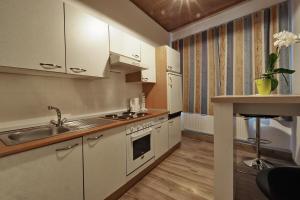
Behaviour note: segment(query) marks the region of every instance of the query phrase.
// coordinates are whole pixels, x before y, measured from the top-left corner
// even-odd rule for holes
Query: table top
[[[212,103],[248,103],[252,104],[259,103],[263,103],[290,104],[300,104],[300,95],[269,95],[265,96],[259,95],[230,95],[226,96],[216,96],[211,98]]]

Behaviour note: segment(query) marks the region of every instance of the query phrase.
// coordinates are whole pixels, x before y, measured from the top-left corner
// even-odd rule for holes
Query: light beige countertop
[[[230,95],[226,96],[216,96],[211,98],[211,101],[214,103],[300,103],[300,95],[269,95],[265,96],[257,95]]]

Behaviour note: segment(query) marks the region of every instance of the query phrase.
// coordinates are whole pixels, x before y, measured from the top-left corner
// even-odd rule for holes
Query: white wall
[[[265,145],[266,147],[280,149],[289,150],[291,149],[290,144],[291,135],[292,131],[291,126],[292,128],[292,122],[285,122],[268,119],[261,119],[261,135],[263,139],[269,139],[272,143],[268,145]],[[191,130],[197,132],[209,134],[214,134],[213,128],[214,120],[214,116],[196,114],[188,113],[183,113],[182,117],[183,119],[183,130]],[[235,131],[236,139],[242,140],[246,141],[249,138],[255,138],[255,131],[256,123],[255,119],[246,119],[242,117],[237,117],[235,121]]]
[[[127,109],[127,98],[137,96],[142,92],[142,88],[140,84],[130,83],[125,83],[125,75],[112,73],[110,79],[104,79],[86,80],[62,78],[23,75],[0,73],[0,130],[15,125],[25,124],[28,122],[36,122],[54,115],[54,113],[47,110],[48,105],[58,106],[65,115],[74,116],[85,114],[89,114],[114,110]],[[145,14],[127,0],[84,0],[80,1],[70,0],[64,0],[67,2],[79,6],[87,12],[114,26],[135,36],[138,38],[154,45],[161,45],[168,44],[169,40],[169,34]]]

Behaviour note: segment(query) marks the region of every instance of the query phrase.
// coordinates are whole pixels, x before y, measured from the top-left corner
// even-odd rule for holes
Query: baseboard
[[[271,148],[261,147],[261,154],[264,156],[270,157],[272,158],[295,162],[293,160],[292,154],[290,151],[281,149],[275,149]],[[210,134],[198,132],[187,130],[183,130],[182,132],[183,136],[207,142],[213,143],[214,141],[214,136]],[[255,153],[256,150],[254,145],[246,141],[236,140],[235,141],[235,148],[239,148],[237,149],[242,150],[252,153]]]
[[[150,165],[138,174],[124,185],[122,186],[116,191],[105,199],[106,200],[117,200],[138,182],[152,170],[177,149],[180,147],[181,143],[179,143],[173,147],[169,150],[163,155],[160,158],[156,160]]]

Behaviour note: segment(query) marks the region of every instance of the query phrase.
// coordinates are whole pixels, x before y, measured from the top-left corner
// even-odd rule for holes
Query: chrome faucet
[[[63,125],[67,120],[66,118],[62,119],[61,112],[59,108],[52,106],[48,106],[48,110],[55,110],[57,115],[57,121],[53,120],[52,120],[49,122],[57,127],[59,127],[63,126]]]

